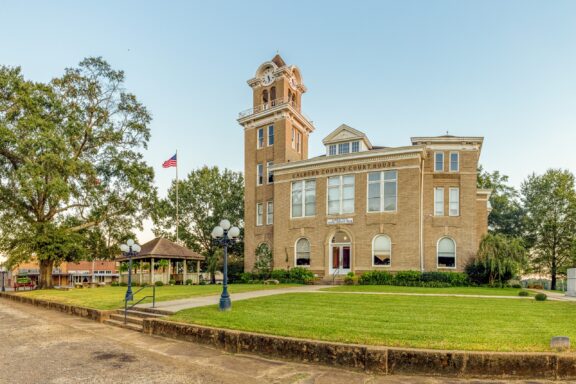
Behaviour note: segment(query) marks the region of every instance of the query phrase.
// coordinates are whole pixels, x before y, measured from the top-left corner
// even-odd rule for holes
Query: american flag
[[[169,159],[162,164],[163,168],[176,167],[177,165],[177,156],[176,154]]]

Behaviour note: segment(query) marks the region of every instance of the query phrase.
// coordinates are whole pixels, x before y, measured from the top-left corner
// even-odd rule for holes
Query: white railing
[[[274,100],[264,103],[252,108],[246,110],[239,113],[239,118],[243,118],[251,115],[259,113],[266,110],[285,105],[289,105],[311,123],[313,122],[304,114],[300,111],[298,105],[294,102],[288,98],[279,98]]]

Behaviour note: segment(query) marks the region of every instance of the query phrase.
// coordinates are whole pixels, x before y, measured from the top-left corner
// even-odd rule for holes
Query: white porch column
[[[197,269],[196,273],[197,271],[198,285],[200,282],[200,260],[197,260]]]
[[[184,259],[182,263],[183,263],[183,284],[186,284],[187,276],[187,263],[185,259]]]
[[[153,284],[155,283],[155,279],[154,262],[154,258],[151,258],[151,266],[150,264],[151,272],[151,279],[150,283]]]

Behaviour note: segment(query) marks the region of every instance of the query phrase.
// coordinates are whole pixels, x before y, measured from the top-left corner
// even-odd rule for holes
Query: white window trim
[[[451,217],[456,217],[460,216],[460,188],[456,187],[451,187],[453,188],[449,188],[448,215]],[[452,193],[450,193],[454,190],[458,191],[458,198],[457,203],[458,203],[457,208],[457,212],[454,216],[452,213],[452,201],[451,197]]]
[[[263,185],[264,183],[264,167],[263,163],[258,163],[256,169],[256,185],[259,186]],[[260,167],[262,170],[262,180],[260,180]],[[261,181],[263,182],[260,182]]]
[[[271,200],[267,202],[266,209],[266,225],[273,225],[273,201]],[[270,208],[272,205],[272,219],[270,222]]]
[[[290,183],[290,219],[304,219],[313,218],[316,216],[317,206],[317,198],[316,200],[317,194],[317,179],[307,179],[305,180],[300,180],[294,181]],[[305,207],[306,202],[305,197],[306,183],[311,181],[315,182],[314,196],[315,194],[315,215],[306,216]],[[293,183],[302,183],[302,216],[296,216],[298,217],[293,216],[293,201],[292,197],[293,191]]]
[[[435,187],[433,190],[433,216],[436,217],[444,217],[445,215],[445,194],[444,187]],[[441,189],[442,191],[442,213],[441,215],[437,214],[436,207],[436,191]]]
[[[433,161],[434,172],[439,172],[437,173],[445,172],[445,159],[444,152],[434,152],[434,163]],[[442,156],[442,168],[441,170],[437,170],[436,167],[436,160],[437,154],[441,154]]]
[[[266,166],[266,184],[273,184],[274,182],[275,181],[270,182],[270,168],[272,164],[273,166],[273,161],[267,161]]]
[[[273,144],[275,143],[270,144],[270,137],[273,137],[275,141],[275,138],[274,125],[269,125],[267,129],[267,135],[266,142],[268,147],[275,145]],[[270,135],[270,129],[272,129],[272,135]]]
[[[392,264],[392,242],[390,236],[389,236],[385,234],[376,234],[373,238],[372,243],[372,247],[371,251],[372,251],[371,255],[372,263],[372,267],[379,268],[391,268]],[[387,237],[390,242],[390,265],[378,265],[374,264],[374,246],[376,238],[381,237],[379,236],[383,236]]]
[[[262,127],[257,129],[257,149],[261,149],[264,148],[264,144],[266,143],[266,138],[264,132],[264,128]],[[262,132],[262,144],[260,141],[260,132]]]
[[[398,170],[393,169],[386,171],[382,171],[370,172],[366,173],[366,213],[371,214],[380,214],[384,213],[393,214],[398,212]],[[395,193],[396,197],[395,202],[395,210],[390,210],[388,211],[384,210],[385,203],[384,202],[384,172],[396,171],[396,189]],[[369,173],[374,173],[379,172],[381,175],[380,183],[381,191],[380,199],[381,197],[380,207],[380,211],[369,211],[369,187],[371,182],[369,180]]]
[[[348,175],[330,176],[326,179],[326,215],[329,216],[354,215],[356,207],[355,200],[356,178],[354,174],[346,174]],[[347,213],[343,213],[343,178],[346,176],[354,176],[353,201],[353,208],[352,212]],[[340,178],[339,189],[339,213],[329,213],[329,191],[330,190],[329,179],[335,177]]]
[[[263,226],[263,222],[264,220],[263,215],[264,217],[263,203],[257,203],[256,206],[256,226]],[[261,209],[262,213],[260,216],[259,209],[260,207]],[[261,219],[260,224],[258,218],[260,217]]]
[[[437,240],[436,254],[437,268],[438,269],[449,269],[454,270],[452,269],[457,269],[457,244],[455,240],[452,237],[448,236],[444,236]],[[439,244],[441,240],[445,239],[446,238],[452,240],[452,241],[454,245],[454,267],[440,267],[438,263],[439,255],[438,257]]]
[[[305,237],[300,237],[295,241],[294,246],[294,267],[310,268],[310,265],[299,265],[297,263],[297,256],[298,252],[297,245],[299,241],[303,239],[307,240],[310,248],[309,249],[309,256],[310,264],[311,264],[312,245],[309,239]]]
[[[458,152],[453,151],[449,153],[449,163],[448,168],[449,166],[449,172],[453,172],[455,173],[460,172],[460,153]],[[456,154],[457,156],[457,168],[456,170],[452,170],[452,159],[451,159],[453,154]]]

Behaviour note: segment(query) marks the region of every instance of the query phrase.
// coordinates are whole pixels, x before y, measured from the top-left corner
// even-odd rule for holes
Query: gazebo
[[[166,284],[173,280],[178,284],[185,284],[188,279],[192,280],[192,284],[198,284],[200,280],[200,261],[204,261],[205,257],[173,242],[164,238],[155,238],[141,246],[141,250],[138,256],[132,256],[133,268],[137,268],[136,273],[133,273],[133,282],[141,284],[153,284],[159,280]],[[120,273],[120,282],[127,282],[128,278],[128,271]],[[128,262],[128,257],[123,256],[115,258],[118,263]],[[162,260],[168,260],[167,266],[159,267],[157,263]]]

